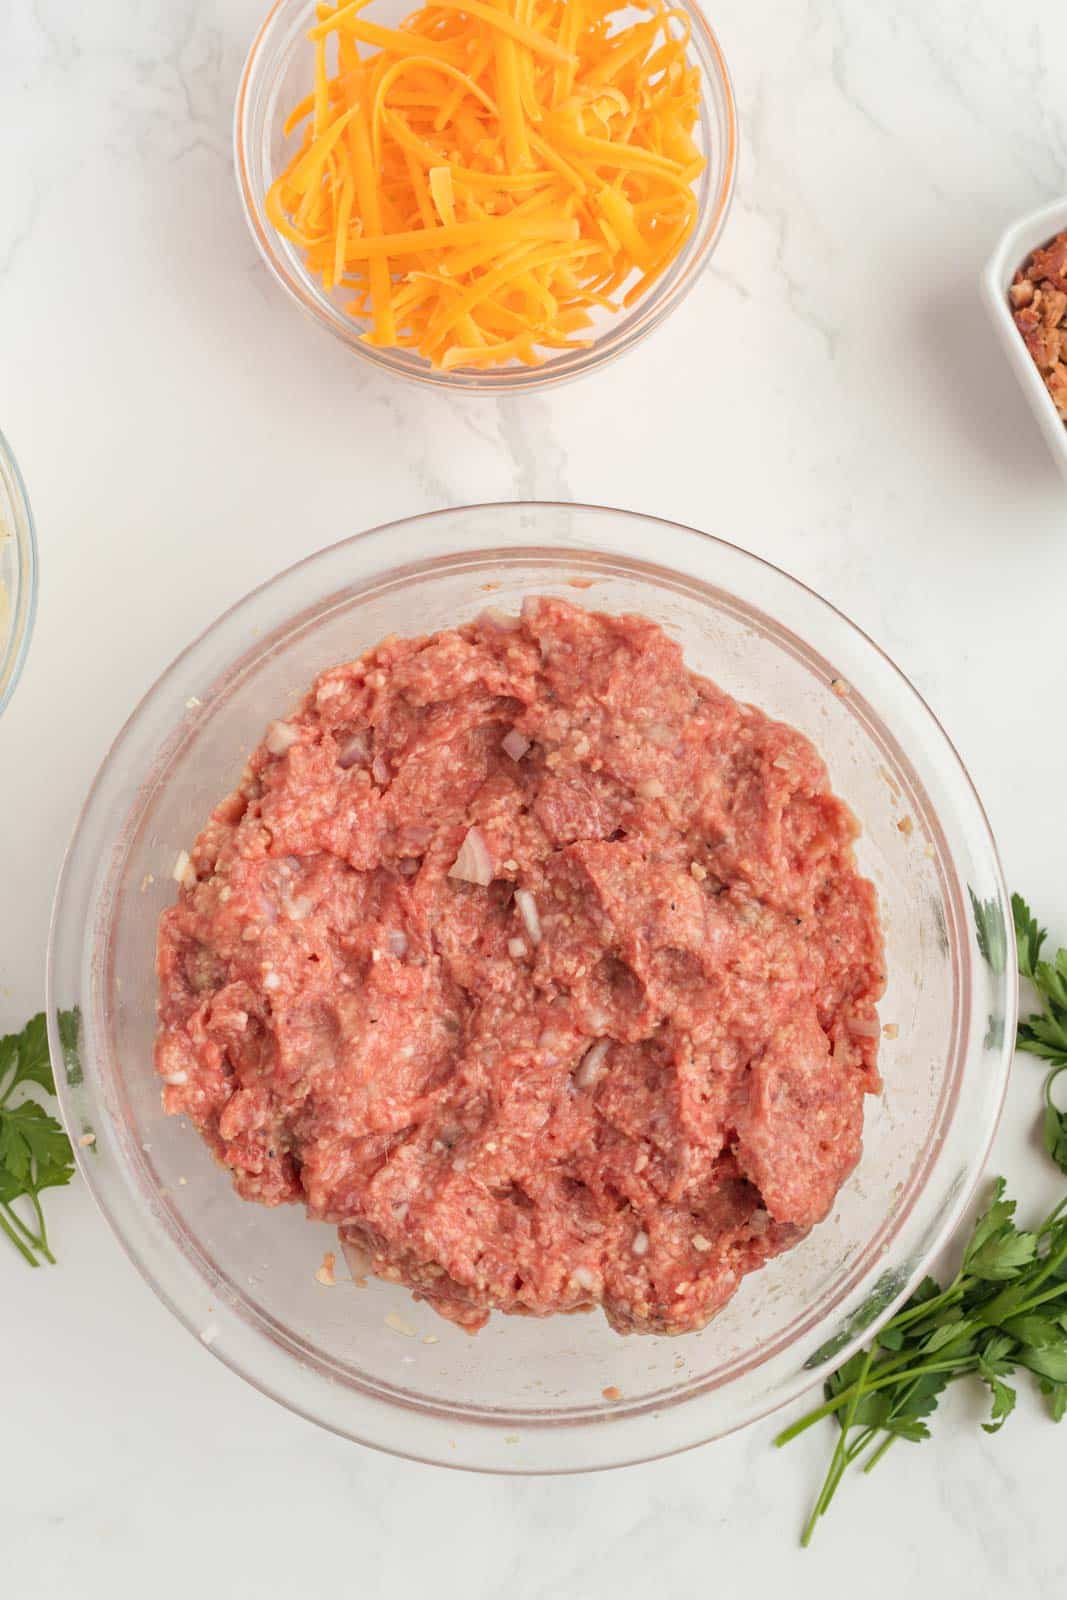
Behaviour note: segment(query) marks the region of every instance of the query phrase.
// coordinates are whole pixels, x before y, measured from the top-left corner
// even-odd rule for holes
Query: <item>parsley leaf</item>
[[[1067,1384],[1061,1384],[1042,1381],[1040,1385],[1042,1392],[1048,1399],[1048,1407],[1052,1422],[1060,1422],[1067,1413]]]
[[[1016,1404],[1016,1392],[1013,1388],[994,1376],[987,1377],[983,1371],[982,1376],[986,1379],[992,1395],[993,1402],[989,1422],[982,1425],[984,1431],[991,1434],[998,1432]]]
[[[1059,1345],[1064,1343],[1064,1330],[1048,1317],[1037,1312],[1032,1312],[1008,1318],[1001,1325],[1005,1333],[1022,1344],[1038,1349]]]
[[[49,1094],[55,1094],[55,1089],[48,1047],[44,1014],[40,1013],[28,1023],[20,1034],[6,1036],[0,1040],[0,1087],[4,1087],[4,1079],[13,1066],[14,1072],[2,1094],[5,1101],[10,1091],[25,1082],[32,1082],[45,1089]]]
[[[1046,1151],[1061,1170],[1067,1173],[1067,1113],[1061,1110],[1053,1096],[1054,1082],[1067,1065],[1067,949],[1059,949],[1053,962],[1040,960],[1040,954],[1047,935],[1037,924],[1025,901],[1016,895],[1011,898],[1019,953],[1019,973],[1033,984],[1042,1008],[1019,1024],[1017,1049],[1045,1060],[1052,1067],[1045,1080],[1042,1137]]]
[[[1011,900],[1018,950],[1018,968],[1022,976],[1033,978],[1035,970],[1047,932],[1039,927],[1026,902],[1017,894],[1013,894]]]
[[[17,1180],[26,1181],[35,1170],[39,1174],[48,1168],[71,1167],[71,1147],[64,1130],[36,1101],[28,1099],[4,1113],[0,1125],[0,1164]]]
[[[1021,1233],[1013,1229],[1003,1235],[990,1240],[969,1259],[968,1270],[973,1276],[990,1281],[1013,1279],[1020,1267],[1034,1260],[1037,1246],[1037,1236],[1032,1233]]]
[[[1039,1350],[1029,1346],[1022,1348],[1018,1355],[1019,1362],[1033,1372],[1057,1384],[1067,1384],[1067,1343],[1062,1340],[1058,1345]]]
[[[972,1255],[984,1248],[987,1243],[1011,1224],[1015,1209],[1015,1202],[1003,1200],[1006,1185],[1004,1178],[998,1178],[995,1183],[989,1202],[984,1212],[979,1215],[964,1257],[965,1265]]]
[[[74,1162],[70,1142],[61,1125],[37,1100],[23,1095],[13,1103],[14,1091],[34,1087],[54,1095],[54,1078],[48,1048],[44,1013],[36,1015],[19,1034],[0,1036],[0,1229],[30,1265],[39,1266],[42,1260],[53,1262],[39,1196],[46,1189],[67,1184],[74,1173]],[[77,1036],[76,1013],[60,1013],[59,1024],[66,1054],[67,1040]],[[28,1203],[28,1210],[17,1206],[17,1202]]]

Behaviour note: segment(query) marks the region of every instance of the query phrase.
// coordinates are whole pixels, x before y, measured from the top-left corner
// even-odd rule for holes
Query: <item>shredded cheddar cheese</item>
[[[687,58],[688,18],[660,0],[634,0],[639,21],[623,24],[617,0],[431,0],[394,29],[365,19],[370,0],[320,5],[309,36],[314,52],[313,89],[285,120],[286,136],[303,127],[301,144],[266,196],[272,226],[299,246],[327,292],[339,291],[371,344],[415,350],[439,370],[542,363],[548,351],[588,347],[595,308],[612,313],[631,306],[673,263],[697,223],[694,183],[705,165],[693,135],[699,116],[700,74]]]

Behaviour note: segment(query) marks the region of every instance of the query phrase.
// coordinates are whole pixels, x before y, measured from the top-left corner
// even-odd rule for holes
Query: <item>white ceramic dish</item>
[[[1063,474],[1067,480],[1067,429],[1013,320],[1008,291],[1015,273],[1033,251],[1044,245],[1067,228],[1067,197],[1026,215],[1011,225],[1001,237],[983,273],[981,283],[982,293],[994,326],[1038,424]]]

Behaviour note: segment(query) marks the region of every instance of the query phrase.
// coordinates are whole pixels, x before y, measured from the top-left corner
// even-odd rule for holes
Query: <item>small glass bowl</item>
[[[281,128],[288,112],[312,88],[313,56],[305,34],[317,19],[315,0],[277,0],[252,43],[242,76],[235,106],[235,164],[245,216],[262,256],[276,279],[304,311],[342,340],[349,349],[382,369],[455,391],[495,394],[539,389],[595,370],[632,347],[668,315],[691,288],[721,234],[733,192],[737,160],[738,126],[733,91],[720,45],[699,8],[687,0],[676,0],[691,22],[690,58],[700,69],[703,105],[697,138],[708,163],[697,185],[699,211],[696,227],[674,264],[633,308],[618,314],[597,313],[589,349],[562,351],[534,368],[516,363],[494,369],[437,371],[415,351],[376,347],[363,340],[364,328],[343,311],[344,291],[331,296],[307,269],[299,248],[276,231],[265,214],[266,194],[296,147],[297,134],[285,141]],[[412,10],[416,0],[377,0],[373,20],[394,26]]]
[[[832,607],[782,572],[723,542],[653,518],[574,505],[514,503],[436,513],[373,530],[312,556],[257,590],[212,625],[149,691],[108,754],[82,812],[57,889],[50,939],[47,1010],[63,1108],[71,1138],[96,1137],[76,1154],[85,1179],[136,1265],[175,1314],[226,1363],[266,1393],[335,1432],[406,1456],[491,1472],[558,1472],[611,1466],[670,1453],[724,1434],[781,1405],[820,1379],[890,1314],[955,1225],[982,1170],[1000,1111],[1014,1041],[1016,997],[1010,910],[982,807],[951,745],[924,702],[874,644]],[[754,1275],[707,1329],[683,1338],[617,1336],[600,1315],[535,1319],[495,1316],[475,1339],[441,1320],[399,1286],[373,1280],[357,1289],[338,1259],[338,1285],[324,1289],[314,1275],[336,1235],[292,1206],[271,1210],[241,1201],[192,1129],[163,1113],[152,1063],[157,919],[176,894],[171,872],[218,800],[231,791],[269,720],[288,714],[317,673],[395,633],[429,632],[471,618],[489,604],[511,610],[538,592],[608,611],[645,613],[679,640],[692,667],[810,735],[827,761],[833,785],[863,823],[857,858],[880,896],[890,982],[882,1006],[884,1095],[867,1103],[863,1158],[823,1225]],[[58,1027],[59,1010],[80,1011],[76,1040]]]
[[[37,553],[33,519],[25,487],[13,454],[4,437],[0,432],[0,713],[5,708],[13,693],[26,658],[36,612],[37,594]]]

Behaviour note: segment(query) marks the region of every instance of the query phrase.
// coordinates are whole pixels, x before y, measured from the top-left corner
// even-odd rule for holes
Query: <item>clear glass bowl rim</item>
[[[4,434],[0,431],[0,491],[11,505],[16,559],[16,588],[12,598],[10,627],[0,655],[0,714],[10,701],[25,664],[36,616],[38,592],[38,554],[34,520],[24,480],[13,452]]]
[[[80,999],[92,985],[81,982],[87,968],[72,955],[105,930],[70,915],[69,899],[82,900],[89,910],[100,862],[85,860],[88,842],[82,838],[92,817],[106,801],[107,784],[115,782],[125,747],[152,717],[154,706],[196,662],[196,658],[216,634],[273,591],[280,597],[296,578],[339,559],[344,552],[401,531],[420,534],[426,539],[425,554],[414,562],[377,564],[350,592],[355,593],[401,576],[409,579],[443,559],[432,546],[434,526],[450,518],[519,515],[558,512],[584,519],[618,520],[625,526],[639,524],[715,548],[720,558],[790,592],[837,627],[904,691],[951,770],[959,802],[969,808],[968,826],[978,829],[988,875],[1004,918],[1009,949],[1004,974],[1014,973],[1014,947],[1009,903],[995,844],[980,800],[959,755],[929,707],[902,672],[869,636],[821,595],[780,568],[720,538],[691,527],[629,511],[564,502],[509,501],[450,508],[376,526],[312,554],[258,586],[214,620],[163,672],[124,724],[96,775],[76,824],[58,879],[49,937],[46,1003],[52,1059],[64,1059],[56,1018],[58,1006],[67,1003],[72,984]],[[268,1362],[260,1347],[267,1343],[263,1329],[231,1312],[238,1351],[222,1340],[212,1343],[212,1353],[271,1398],[334,1432],[391,1453],[431,1463],[505,1474],[554,1474],[625,1465],[673,1454],[735,1431],[786,1404],[842,1362],[889,1318],[921,1275],[925,1264],[949,1238],[977,1185],[1000,1118],[1012,1056],[1017,1002],[1016,985],[1005,976],[1000,986],[1005,1031],[996,1052],[996,1067],[987,1085],[980,1127],[976,1130],[964,1180],[948,1190],[938,1208],[936,1224],[925,1229],[921,1253],[908,1259],[906,1272],[874,1317],[836,1346],[832,1360],[817,1367],[808,1362],[773,1391],[729,1421],[702,1431],[699,1424],[665,1444],[635,1444],[634,1430],[681,1408],[698,1409],[704,1389],[684,1393],[657,1407],[643,1405],[630,1412],[618,1408],[597,1417],[550,1415],[525,1425],[576,1434],[617,1437],[617,1446],[606,1453],[599,1447],[578,1465],[494,1464],[450,1455],[441,1445],[442,1431],[474,1435],[515,1425],[507,1416],[492,1419],[430,1406],[422,1417],[423,1438],[396,1439],[389,1422],[412,1429],[411,1405],[388,1395],[369,1394],[368,1417],[358,1427],[330,1416],[329,1376],[311,1380],[327,1386],[313,1397],[292,1392],[295,1347],[273,1338],[280,1361]],[[123,1210],[87,1150],[75,1148],[79,1167],[96,1201],[116,1236],[154,1291],[194,1335],[202,1331],[202,1318],[174,1293],[175,1257],[182,1251],[178,1241],[153,1238],[152,1224]],[[859,1306],[885,1276],[889,1257],[934,1175],[935,1158],[929,1158],[920,1183],[886,1243],[857,1286],[850,1288],[849,1307]],[[78,1130],[79,1091],[58,1074],[60,1099],[68,1129]],[[798,1341],[793,1339],[740,1370],[740,1379],[787,1358]],[[802,1331],[813,1342],[845,1321],[843,1295],[830,1308],[836,1315]],[[553,548],[533,540],[499,540],[494,545],[515,552],[551,554]],[[306,608],[287,608],[265,635],[268,639],[299,624]],[[248,658],[257,655],[264,645],[263,633],[246,655],[233,658],[220,684],[234,681]],[[492,546],[475,543],[448,555],[471,561],[494,552]],[[144,1258],[154,1250],[161,1251],[172,1282],[160,1283],[159,1266]],[[608,538],[602,546],[584,545],[581,554],[619,554]],[[317,590],[320,602],[338,596],[337,585]],[[643,565],[662,574],[677,571],[648,559]],[[192,680],[187,675],[177,691],[184,697]],[[158,745],[168,737],[159,732],[149,735]],[[819,650],[805,644],[806,651],[824,660]],[[560,545],[557,553],[565,555],[570,547]],[[131,1236],[141,1227],[141,1241]],[[139,781],[138,796],[147,787]]]
[[[250,46],[236,94],[233,129],[235,176],[246,221],[261,256],[274,278],[303,312],[342,341],[349,350],[383,370],[431,387],[466,393],[499,395],[544,389],[592,373],[634,347],[678,306],[697,280],[725,226],[736,183],[739,143],[739,121],[731,78],[718,38],[695,0],[675,0],[691,21],[694,47],[703,72],[719,100],[726,133],[719,182],[701,206],[697,227],[675,265],[636,307],[585,351],[567,351],[535,368],[515,366],[477,372],[460,368],[447,373],[434,370],[411,352],[377,348],[361,340],[359,327],[341,314],[306,270],[293,271],[263,210],[264,197],[254,180],[254,109],[266,75],[274,69],[270,51],[288,12],[307,0],[275,0]]]

